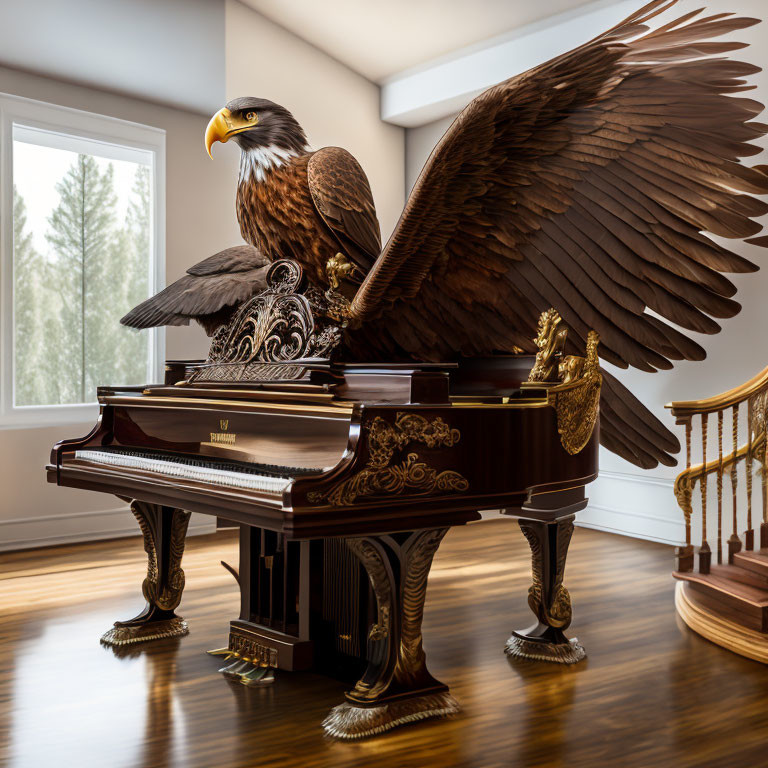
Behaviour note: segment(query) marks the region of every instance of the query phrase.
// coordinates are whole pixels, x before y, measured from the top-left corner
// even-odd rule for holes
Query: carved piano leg
[[[568,547],[573,530],[574,514],[552,521],[520,519],[519,524],[530,545],[532,553],[532,585],[529,590],[528,603],[538,620],[537,624],[523,631],[514,631],[506,643],[507,655],[567,664],[572,664],[586,658],[586,650],[574,639],[568,640],[563,631],[571,624],[572,614],[570,596],[563,584],[563,579]]]
[[[105,644],[115,646],[137,643],[161,638],[182,636],[188,634],[188,624],[173,612],[181,600],[185,579],[181,564],[190,513],[171,507],[166,507],[134,500],[131,504],[131,510],[138,522],[144,537],[144,546],[148,559],[147,576],[142,585],[142,591],[147,601],[147,606],[137,617],[125,622],[118,621],[100,639]]]
[[[333,709],[323,723],[324,730],[334,738],[355,739],[374,735],[407,723],[434,717],[442,717],[458,712],[459,707],[446,686],[433,678],[427,671],[422,643],[421,628],[428,575],[434,554],[448,529],[430,529],[392,536],[376,536],[348,539],[346,543],[365,566],[375,594],[378,616],[368,635],[368,666],[363,676],[346,696],[347,701]]]

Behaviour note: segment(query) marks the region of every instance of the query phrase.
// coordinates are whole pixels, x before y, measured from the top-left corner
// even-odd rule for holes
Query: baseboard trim
[[[685,533],[684,520],[675,500],[673,479],[658,476],[609,471],[601,471],[598,478],[588,489],[589,503],[586,509],[577,516],[577,525],[636,538],[640,538],[670,545],[677,545],[683,541]]]
[[[604,524],[601,524],[577,519],[574,524],[577,527],[596,530],[607,533],[645,540],[672,546],[679,546],[679,542],[676,540],[665,538],[655,536],[646,532],[634,532]]]
[[[663,516],[611,507],[590,502],[585,510],[577,515],[576,526],[584,527],[675,546],[682,542],[685,530],[683,520],[676,520]]]
[[[639,483],[643,485],[652,485],[659,486],[673,490],[674,486],[674,480],[669,478],[660,477],[652,475],[643,475],[605,470],[605,471],[600,470],[598,479],[617,480],[624,482],[630,482]]]
[[[127,506],[105,510],[85,511],[6,520],[0,520],[0,552],[127,537],[140,535],[140,531]],[[216,519],[206,515],[192,514],[188,530],[188,536],[200,535],[216,532]]]

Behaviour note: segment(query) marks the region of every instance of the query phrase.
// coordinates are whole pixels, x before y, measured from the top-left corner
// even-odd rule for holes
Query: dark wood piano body
[[[83,439],[62,441],[54,447],[48,473],[51,483],[112,493],[131,501],[156,562],[143,588],[149,604],[144,614],[112,631],[127,632],[128,641],[148,638],[147,625],[181,621],[175,614],[183,585],[177,529],[184,528],[190,511],[212,514],[240,523],[241,616],[231,623],[229,645],[239,675],[251,665],[298,670],[314,666],[343,677],[364,676],[324,725],[334,736],[359,737],[423,716],[447,714],[456,707],[445,686],[428,676],[420,643],[420,625],[429,564],[447,528],[478,519],[480,510],[500,509],[519,518],[540,565],[534,576],[536,627],[511,639],[510,652],[559,647],[560,660],[579,660],[562,632],[570,621],[570,603],[561,582],[573,513],[584,506],[584,486],[597,476],[597,429],[582,450],[572,454],[563,447],[556,413],[544,387],[520,390],[533,359],[520,357],[473,361],[465,366],[335,366],[310,370],[303,381],[252,385],[187,385],[183,365],[169,365],[166,385],[100,390],[101,413],[95,429]],[[200,469],[235,473],[235,480],[199,476]],[[400,639],[418,631],[405,658]]]

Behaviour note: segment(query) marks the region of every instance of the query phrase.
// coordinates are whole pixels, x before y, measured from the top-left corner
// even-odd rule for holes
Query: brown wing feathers
[[[147,328],[165,325],[188,325],[191,318],[197,320],[209,334],[222,322],[226,320],[228,311],[233,307],[266,287],[266,275],[269,265],[266,259],[255,247],[242,245],[226,249],[191,267],[184,276],[133,309],[120,320],[123,325],[136,328]]]
[[[407,355],[442,360],[460,351],[474,355],[532,347],[519,333],[534,328],[539,312],[555,306],[581,344],[590,328],[601,334],[600,355],[617,365],[651,371],[670,367],[675,359],[702,360],[705,350],[681,331],[715,334],[720,327],[716,320],[738,313],[734,286],[721,272],[753,272],[757,266],[713,242],[704,232],[766,246],[755,218],[768,212],[768,205],[752,196],[768,192],[765,167],[746,167],[740,160],[761,150],[750,142],[768,132],[767,127],[752,120],[764,109],[758,101],[734,95],[753,87],[744,79],[759,70],[752,65],[728,60],[719,55],[745,47],[740,43],[708,40],[758,22],[722,13],[703,18],[692,12],[650,31],[645,23],[672,7],[677,0],[655,0],[611,30],[575,50],[494,87],[473,101],[453,124],[427,161],[396,230],[353,301],[352,316],[361,326],[349,339],[358,355]],[[604,443],[642,466],[662,459],[677,441],[647,412],[643,420],[631,419],[640,403],[625,407],[632,396],[615,381],[604,390]],[[435,321],[441,333],[423,333]]]
[[[346,150],[336,147],[326,147],[314,153],[310,158],[307,169],[307,178],[312,199],[317,211],[338,240],[340,247],[360,269],[359,276],[366,274],[378,256],[381,250],[380,228],[368,180],[357,160]]]

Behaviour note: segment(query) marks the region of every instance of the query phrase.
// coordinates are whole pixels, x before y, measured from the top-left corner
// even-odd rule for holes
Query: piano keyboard
[[[299,475],[319,473],[323,469],[290,467],[277,467],[211,460],[207,461],[194,457],[156,452],[114,449],[90,450],[75,451],[75,459],[114,467],[153,472],[169,477],[194,480],[229,487],[247,489],[279,494]]]

